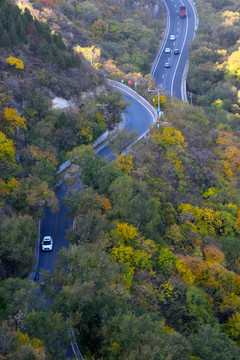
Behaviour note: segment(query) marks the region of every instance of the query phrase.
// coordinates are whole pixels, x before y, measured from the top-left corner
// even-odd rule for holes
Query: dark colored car
[[[180,53],[179,50],[180,49],[174,49],[174,54],[177,55]]]

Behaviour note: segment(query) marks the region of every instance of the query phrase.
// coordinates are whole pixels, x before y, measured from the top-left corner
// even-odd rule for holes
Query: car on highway
[[[176,39],[176,36],[174,35],[170,35],[170,40],[172,40],[172,41]]]
[[[170,51],[170,48],[165,48],[165,53],[170,53],[171,49]]]
[[[53,248],[53,240],[51,236],[44,236],[43,241],[42,239],[41,245],[42,251],[51,251]]]
[[[179,49],[174,49],[174,54],[177,55],[180,53]]]
[[[166,68],[170,68],[170,66],[169,62],[166,62],[164,66]]]

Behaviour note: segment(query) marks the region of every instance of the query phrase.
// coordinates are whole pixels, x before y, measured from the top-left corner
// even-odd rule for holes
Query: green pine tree
[[[4,29],[3,25],[1,21],[1,18],[0,21],[0,40],[1,38],[1,34],[3,34]]]
[[[33,21],[33,18],[28,8],[25,7],[24,14],[24,16],[27,20],[29,22]]]
[[[17,33],[19,37],[19,38],[22,42],[26,42],[27,39],[26,32],[22,23],[20,19],[19,18],[16,24],[16,27]]]
[[[9,37],[11,42],[11,44],[16,45],[19,43],[19,38],[17,34],[15,24],[12,22],[9,33]]]
[[[0,44],[1,46],[6,48],[10,46],[11,45],[11,41],[9,37],[8,32],[5,30],[4,30],[1,37],[0,38],[1,42]]]

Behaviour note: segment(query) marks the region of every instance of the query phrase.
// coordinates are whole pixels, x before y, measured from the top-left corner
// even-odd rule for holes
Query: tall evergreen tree
[[[12,22],[11,25],[9,33],[9,37],[11,42],[11,44],[16,45],[19,43],[19,38],[17,34],[16,29],[14,22]]]
[[[2,36],[0,36],[1,43],[0,44],[1,46],[6,48],[10,46],[11,45],[11,41],[9,37],[8,33],[5,29],[2,34]]]
[[[1,33],[2,35],[4,30],[3,25],[0,17],[0,40],[1,38]]]
[[[22,42],[26,42],[27,38],[25,28],[24,30],[24,26],[20,18],[18,18],[16,25],[17,35],[18,33],[19,38]]]

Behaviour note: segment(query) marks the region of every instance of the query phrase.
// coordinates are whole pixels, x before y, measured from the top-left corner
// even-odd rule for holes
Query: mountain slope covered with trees
[[[147,138],[140,141],[124,156],[118,138],[111,142],[117,160],[110,164],[96,155],[91,145],[97,137],[120,121],[120,112],[125,109],[122,97],[106,86],[104,73],[118,79],[136,79],[139,84],[138,90],[150,100],[146,87],[155,85],[148,71],[165,25],[159,19],[163,8],[159,1],[85,1],[23,0],[18,6],[10,0],[0,0],[0,290],[0,359],[66,359],[66,349],[69,344],[68,328],[73,327],[79,345],[85,359],[134,360],[240,360],[240,263],[239,124],[239,80],[238,43],[239,7],[236,1],[198,1],[200,27],[191,49],[188,82],[195,106],[169,99],[166,93],[160,97],[164,123],[151,129]],[[70,190],[64,200],[74,227],[66,232],[70,247],[58,253],[54,274],[42,272],[38,283],[27,279],[35,260],[34,250],[38,234],[38,220],[42,217],[45,205],[55,212],[59,206],[55,193],[58,165],[67,159],[73,159],[74,175],[69,177]],[[56,96],[68,100],[71,106],[61,111],[52,106]],[[79,176],[84,182],[79,191]],[[118,110],[113,118],[113,108]]]

